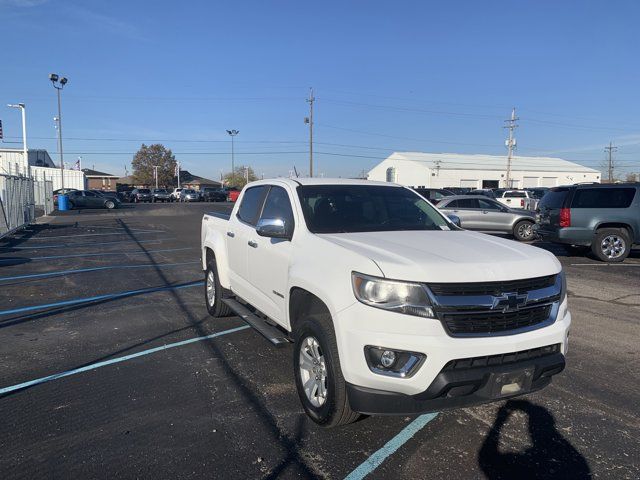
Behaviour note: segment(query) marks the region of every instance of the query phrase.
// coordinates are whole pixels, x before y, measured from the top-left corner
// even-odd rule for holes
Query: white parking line
[[[630,267],[639,267],[640,263],[576,263],[574,264],[569,264],[572,266],[598,266],[611,267],[615,266]]]

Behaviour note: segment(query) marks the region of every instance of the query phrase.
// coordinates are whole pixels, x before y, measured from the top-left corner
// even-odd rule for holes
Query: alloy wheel
[[[602,253],[609,259],[614,259],[618,258],[623,255],[626,249],[626,245],[624,239],[617,235],[608,235],[602,239],[601,246]]]
[[[206,293],[208,302],[210,307],[213,307],[215,302],[215,279],[213,271],[209,270],[207,274],[206,285]]]
[[[314,407],[318,408],[325,404],[328,392],[327,385],[327,372],[325,359],[320,344],[316,338],[309,336],[304,339],[300,347],[299,358],[300,378],[306,396],[309,401]]]

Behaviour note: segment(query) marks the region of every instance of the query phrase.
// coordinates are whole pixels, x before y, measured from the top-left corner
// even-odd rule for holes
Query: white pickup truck
[[[532,193],[526,190],[505,190],[500,196],[496,197],[497,201],[511,208],[518,209],[522,209],[530,211],[535,211],[538,201],[533,195]]]
[[[565,278],[560,263],[551,253],[535,247],[458,228],[454,219],[449,219],[412,190],[395,184],[353,180],[307,179],[277,179],[249,183],[244,189],[230,214],[211,213],[204,215],[201,234],[202,264],[205,274],[205,297],[209,313],[216,317],[236,314],[278,347],[292,343],[294,375],[299,396],[306,413],[320,425],[335,426],[352,422],[361,414],[413,414],[489,402],[541,389],[564,368],[571,317],[567,307]]]

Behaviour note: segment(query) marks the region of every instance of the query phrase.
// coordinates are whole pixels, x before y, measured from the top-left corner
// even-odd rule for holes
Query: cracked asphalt
[[[74,211],[0,241],[0,389],[24,385],[0,394],[0,478],[344,478],[413,422],[411,417],[370,417],[341,429],[324,430],[307,420],[300,407],[292,380],[291,348],[274,349],[251,329],[233,330],[244,325],[239,318],[212,319],[204,306],[199,259],[200,218],[204,212],[229,206],[206,204],[137,205],[117,211]],[[566,370],[545,390],[513,400],[479,407],[441,412],[380,463],[366,478],[507,478],[640,478],[640,252],[636,250],[622,265],[606,265],[589,258],[569,255],[561,246],[536,244],[557,254],[567,273],[570,307],[573,319]],[[24,383],[64,372],[68,374],[29,385]]]

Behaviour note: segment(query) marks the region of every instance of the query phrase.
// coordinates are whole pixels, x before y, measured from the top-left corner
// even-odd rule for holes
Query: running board
[[[284,346],[289,343],[289,341],[283,332],[275,327],[269,324],[263,319],[250,312],[243,304],[232,298],[223,298],[222,302],[228,306],[233,312],[274,345],[274,346],[279,348]]]

